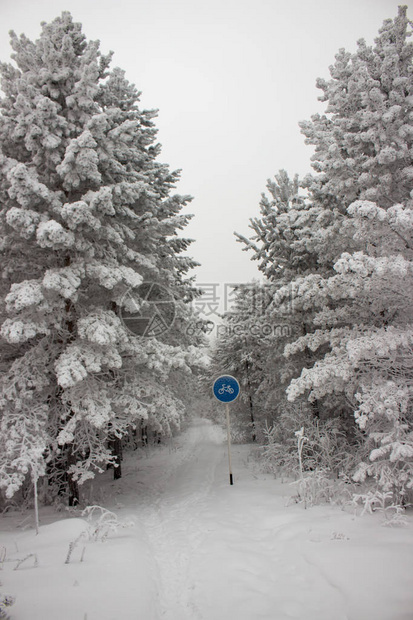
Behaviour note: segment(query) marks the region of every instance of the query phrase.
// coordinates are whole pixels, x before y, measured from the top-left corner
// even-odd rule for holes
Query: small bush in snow
[[[383,525],[388,526],[407,525],[407,521],[404,515],[405,513],[405,508],[393,501],[393,493],[390,491],[384,492],[377,489],[371,490],[364,494],[355,494],[353,497],[353,504],[363,506],[362,515],[366,513],[380,512],[384,517]]]
[[[82,516],[86,516],[89,524],[88,530],[89,538],[95,541],[105,541],[111,532],[117,532],[119,528],[132,527],[134,522],[123,522],[119,520],[116,514],[100,506],[94,505],[85,508],[82,513]]]
[[[30,553],[23,558],[19,560],[17,560],[17,563],[13,570],[18,570],[19,567],[24,563],[31,558],[33,558],[33,567],[37,567],[38,565],[38,559],[37,554],[33,553]]]
[[[66,557],[65,564],[69,564],[72,556],[73,552],[80,542],[82,540],[84,540],[88,538],[88,532],[85,530],[74,540],[69,543],[69,545],[68,552]],[[83,546],[83,547],[80,559],[81,563],[83,561],[85,552],[85,546]]]
[[[307,473],[291,484],[297,487],[297,492],[292,499],[298,503],[303,503],[305,508],[324,503],[335,503],[340,504],[347,503],[351,498],[351,491],[347,484],[342,480],[333,479],[329,471],[318,468],[313,471]]]
[[[322,503],[342,503],[350,500],[354,484],[349,477],[355,466],[358,446],[350,443],[339,419],[331,419],[324,421],[315,418],[310,410],[287,408],[275,421],[273,426],[264,428],[266,442],[262,451],[262,462],[265,470],[278,476],[295,477],[296,494],[293,499],[307,507]]]
[[[69,564],[72,558],[73,553],[77,546],[83,541],[99,541],[104,542],[108,537],[111,532],[117,532],[119,528],[131,527],[135,523],[126,521],[123,522],[119,520],[116,514],[98,505],[93,505],[85,508],[82,512],[82,516],[86,517],[88,522],[87,528],[79,534],[77,538],[70,542],[65,562],[65,564]],[[86,546],[83,545],[80,557],[80,562],[83,562]]]
[[[354,448],[347,438],[339,419],[331,419],[324,421],[316,419],[311,412],[301,409],[294,410],[289,408],[275,420],[273,426],[264,428],[265,443],[262,455],[263,464],[265,469],[277,475],[297,476],[319,469],[329,473],[329,476],[337,478],[341,475],[349,473],[354,466]],[[303,434],[302,442],[296,433],[301,433],[300,428]]]
[[[3,593],[0,591],[0,619],[3,620],[8,620],[9,618],[7,611],[7,608],[11,607],[14,603],[15,602],[15,598],[13,596],[7,595]]]

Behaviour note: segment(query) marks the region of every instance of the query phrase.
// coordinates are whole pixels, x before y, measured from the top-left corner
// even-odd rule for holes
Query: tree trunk
[[[71,508],[78,505],[80,500],[79,495],[79,489],[77,481],[73,479],[72,474],[68,470],[70,466],[76,464],[76,458],[73,453],[72,446],[70,445],[67,451],[67,477],[69,494],[68,503]]]
[[[38,480],[37,469],[36,465],[32,465],[32,477],[34,492],[34,505],[35,521],[35,525],[36,535],[40,534],[39,533],[39,520],[38,497]]]
[[[256,440],[256,431],[254,414],[253,409],[253,403],[251,394],[249,392],[249,398],[250,414],[252,429],[252,441],[255,442]]]
[[[73,446],[69,444],[67,452],[67,476],[69,496],[68,500],[70,508],[79,504],[79,490],[77,481],[74,480],[68,469],[76,463],[76,458],[73,453]],[[75,326],[75,307],[70,299],[65,299],[66,325],[69,335],[66,344],[68,344],[74,340]],[[71,266],[71,259],[70,255],[67,255],[64,260],[64,266]]]
[[[246,361],[246,366],[245,364],[247,377],[248,393],[249,403],[251,423],[252,429],[252,441],[255,442],[256,440],[256,431],[254,414],[253,405],[252,393],[252,389],[249,376],[249,369],[250,365],[248,361]]]
[[[110,448],[113,456],[115,457],[114,462],[114,480],[120,479],[122,476],[121,464],[122,458],[122,439],[115,436],[112,436],[109,442]]]
[[[313,400],[315,401],[311,401],[310,406],[311,404],[312,411],[314,418],[319,419],[320,419],[320,413],[319,404],[318,400]]]

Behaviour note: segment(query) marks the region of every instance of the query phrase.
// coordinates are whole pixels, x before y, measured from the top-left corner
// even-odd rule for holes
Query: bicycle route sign
[[[240,386],[237,380],[233,376],[227,375],[222,375],[216,379],[213,385],[213,393],[215,397],[221,402],[228,403],[236,400],[240,392]]]

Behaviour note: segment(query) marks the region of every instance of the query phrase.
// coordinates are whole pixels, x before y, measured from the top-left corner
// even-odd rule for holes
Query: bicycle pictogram
[[[235,378],[230,375],[222,375],[216,379],[213,385],[213,393],[216,398],[221,402],[228,403],[236,400],[239,394],[240,390],[240,386],[238,382]]]

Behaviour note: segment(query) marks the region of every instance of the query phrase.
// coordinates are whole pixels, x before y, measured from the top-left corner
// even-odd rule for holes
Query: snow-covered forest
[[[269,182],[260,202],[260,215],[251,219],[251,237],[237,236],[265,276],[264,284],[248,284],[239,288],[235,308],[224,317],[228,327],[212,355],[215,373],[223,365],[242,379],[253,437],[260,427],[265,439],[265,461],[275,472],[294,469],[296,448],[293,430],[305,429],[301,467],[324,493],[331,476],[367,484],[364,502],[386,501],[399,511],[411,502],[413,485],[412,380],[413,218],[413,98],[411,24],[407,17],[407,7],[400,7],[397,19],[385,21],[373,47],[360,40],[355,55],[340,49],[330,70],[331,80],[318,80],[322,101],[326,103],[325,113],[300,124],[307,143],[316,146],[312,164],[316,174],[292,179],[282,170]]]
[[[197,210],[190,196],[175,193],[180,173],[161,161],[154,110],[141,109],[139,91],[100,49],[68,12],[43,26],[37,41],[11,33],[12,61],[0,64],[0,214],[1,242],[0,319],[0,618],[41,620],[49,603],[62,619],[140,618],[144,620],[298,619],[405,620],[413,618],[411,559],[404,547],[412,542],[413,460],[413,26],[403,6],[395,17],[386,20],[372,45],[360,40],[354,53],[339,49],[328,79],[317,80],[325,112],[300,123],[304,141],[313,147],[312,173],[300,179],[280,169],[268,182],[258,207],[251,204],[250,236],[235,233],[240,248],[257,264],[263,279],[238,285],[234,306],[223,315],[219,338],[208,339],[208,322],[192,303],[203,294],[197,284],[186,226]],[[120,599],[114,606],[92,605],[84,592],[71,611],[70,599],[58,613],[63,597],[47,602],[47,580],[64,589],[54,550],[64,541],[66,556],[59,567],[98,597],[98,581],[84,572],[86,540],[105,541],[109,536],[117,575],[113,585]],[[226,500],[227,487],[217,481],[226,461],[222,411],[210,391],[215,377],[231,374],[241,383],[241,396],[231,408],[231,436],[235,452],[235,488],[240,487],[238,499]],[[366,577],[367,591],[381,589],[372,608],[348,576],[352,556],[368,528],[362,554],[378,553],[399,567]],[[48,549],[46,581],[40,581],[39,606],[22,594],[42,562],[41,536]],[[211,578],[218,561],[234,572],[233,589],[225,593],[223,567]],[[356,546],[342,553],[342,564],[335,570],[328,558],[353,538]],[[309,569],[313,541],[322,542],[324,556]],[[138,559],[116,539],[123,524]],[[135,578],[145,592],[138,615],[132,584]],[[386,530],[386,548],[380,546],[380,522],[394,527]],[[104,552],[96,552],[91,566],[105,565]],[[19,533],[15,524],[25,521],[29,531]],[[236,593],[250,586],[251,600]],[[225,532],[236,532],[229,546]]]

